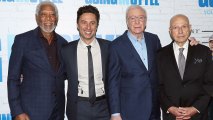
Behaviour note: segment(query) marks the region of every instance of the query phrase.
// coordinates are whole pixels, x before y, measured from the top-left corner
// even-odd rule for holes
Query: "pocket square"
[[[200,58],[194,58],[194,64],[202,63],[203,60]]]

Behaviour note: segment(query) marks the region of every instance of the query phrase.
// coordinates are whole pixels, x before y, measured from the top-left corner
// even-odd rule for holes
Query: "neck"
[[[179,47],[183,47],[183,46],[186,42],[187,41],[183,42],[176,42],[176,43]]]
[[[48,33],[44,32],[42,32],[43,35],[47,40],[49,44],[52,42],[53,38],[53,32]]]
[[[88,45],[90,45],[94,39],[95,38],[91,39],[83,39],[81,38],[82,41]]]

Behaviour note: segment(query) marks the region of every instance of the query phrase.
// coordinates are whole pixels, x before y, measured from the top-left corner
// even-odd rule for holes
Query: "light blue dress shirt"
[[[147,49],[144,36],[143,36],[141,40],[136,40],[138,39],[134,36],[128,31],[127,36],[128,34],[128,37],[136,50],[144,64],[148,71],[148,60],[147,53]]]

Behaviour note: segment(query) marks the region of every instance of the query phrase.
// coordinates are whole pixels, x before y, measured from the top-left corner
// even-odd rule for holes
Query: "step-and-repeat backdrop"
[[[126,9],[129,5],[134,4],[140,5],[144,7],[147,11],[148,15],[148,21],[146,31],[156,33],[159,37],[163,46],[168,45],[171,41],[168,31],[170,18],[174,15],[180,13],[184,14],[188,16],[191,22],[192,26],[192,36],[199,40],[201,44],[208,45],[208,39],[213,33],[213,0],[50,0],[56,4],[59,10],[59,22],[56,31],[69,41],[72,41],[78,38],[78,32],[76,28],[76,13],[79,7],[85,5],[91,4],[95,6],[99,9],[101,15],[100,24],[97,33],[97,37],[112,40],[123,33],[126,29],[125,16]],[[8,62],[10,55],[11,51],[11,47],[13,43],[15,35],[28,31],[37,27],[35,19],[35,6],[42,0],[0,0],[0,120],[11,120],[7,97],[7,82]]]

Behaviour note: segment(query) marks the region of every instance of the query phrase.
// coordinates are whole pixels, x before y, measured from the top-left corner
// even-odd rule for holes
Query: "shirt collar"
[[[185,48],[183,49],[187,51],[188,49],[189,41],[187,40],[182,47],[178,46],[178,45],[174,40],[173,46],[176,51],[179,51],[179,48]]]
[[[97,39],[95,38],[89,45],[87,44],[80,38],[79,43],[80,47],[84,48],[88,48],[86,47],[90,45],[92,48],[95,48],[97,43]]]
[[[138,40],[129,30],[127,33],[127,34],[130,40],[135,43],[136,42],[138,42]],[[143,39],[139,40],[140,41],[146,40],[144,39],[144,35],[145,34],[141,33],[142,34],[142,38]]]

